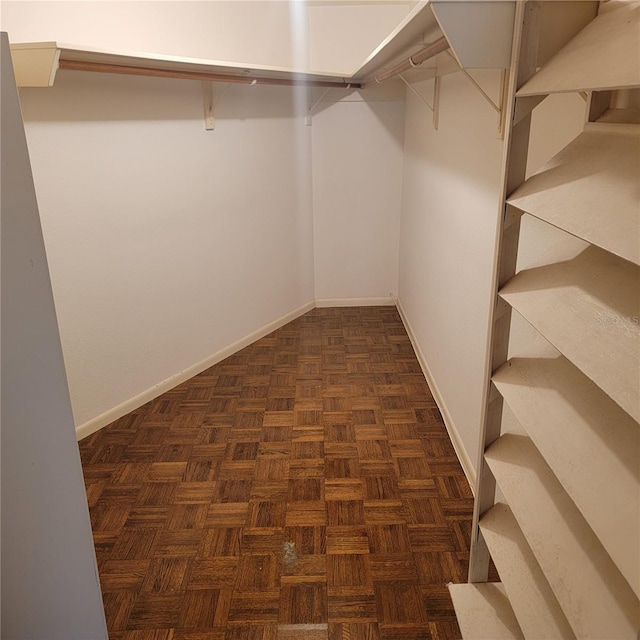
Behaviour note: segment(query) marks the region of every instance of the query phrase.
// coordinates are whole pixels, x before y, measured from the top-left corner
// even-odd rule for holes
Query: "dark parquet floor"
[[[473,497],[397,311],[392,307],[315,309],[82,441],[80,447],[110,640],[449,640],[460,636],[446,583],[466,580]]]

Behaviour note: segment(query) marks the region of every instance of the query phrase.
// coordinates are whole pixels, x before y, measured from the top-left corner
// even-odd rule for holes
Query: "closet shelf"
[[[425,38],[432,39],[443,35],[429,5],[430,0],[419,0],[404,19],[356,69],[339,73],[310,71],[283,67],[202,59],[198,58],[126,51],[113,51],[55,42],[16,43],[11,45],[17,84],[26,87],[45,87],[53,85],[58,68],[63,69],[214,81],[261,84],[304,85],[341,88],[359,88],[362,79],[404,54],[411,48],[422,48]]]
[[[465,584],[450,584],[449,588],[461,633],[464,640],[515,640],[524,639],[502,584],[498,583],[467,583]]]
[[[627,260],[640,264],[640,185],[637,178],[640,174],[640,125],[625,125],[606,127],[597,126],[581,134],[535,174],[523,183],[508,199],[509,204]]]
[[[640,597],[640,491],[640,431],[637,424],[595,385],[560,354],[555,358],[514,358],[501,367],[491,379],[544,458],[564,487],[638,597]],[[544,412],[537,411],[544,406]]]
[[[636,639],[640,624],[640,603],[583,517],[528,436],[509,433],[500,437],[485,453],[485,459],[497,481],[517,521],[576,636],[580,638]]]
[[[558,603],[542,571],[507,504],[497,503],[480,519],[480,527],[512,606],[520,627],[527,638],[544,638],[548,640],[575,640],[575,636]]]
[[[607,110],[604,114],[597,119],[596,123],[607,124],[627,124],[640,125],[640,110],[627,108],[612,108]],[[593,125],[589,123],[587,125],[590,129]]]
[[[637,421],[640,420],[640,404],[638,393],[640,386],[640,286],[640,268],[594,246],[588,246],[577,255],[571,248],[577,240],[559,231],[562,240],[556,247],[559,256],[566,251],[567,259],[547,265],[520,271],[500,290],[499,295],[531,324],[557,349]]]
[[[640,58],[637,54],[640,49],[640,2],[616,2],[614,7],[605,10],[562,48],[547,64],[516,92],[518,97],[553,93],[631,88],[640,86]]]
[[[52,86],[58,69],[65,69],[163,77],[243,83],[274,84],[305,84],[330,87],[358,86],[355,81],[339,74],[325,73],[307,73],[283,67],[226,62],[187,57],[135,52],[117,52],[54,42],[11,44],[17,85],[25,87],[43,87]]]

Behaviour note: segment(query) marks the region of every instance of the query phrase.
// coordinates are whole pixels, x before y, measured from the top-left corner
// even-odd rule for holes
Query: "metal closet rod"
[[[389,69],[378,74],[373,74],[367,77],[362,81],[361,86],[364,89],[374,84],[382,82],[400,74],[407,70],[417,66],[428,59],[450,48],[448,40],[443,35],[441,38],[427,45],[411,56]]]
[[[252,76],[231,75],[202,72],[184,71],[151,68],[69,60],[60,60],[58,68],[69,70],[99,72],[126,75],[159,77],[166,78],[212,81],[231,83],[292,86],[298,86],[352,89],[358,89],[362,86],[358,82],[340,81],[311,80],[302,78],[264,78]]]

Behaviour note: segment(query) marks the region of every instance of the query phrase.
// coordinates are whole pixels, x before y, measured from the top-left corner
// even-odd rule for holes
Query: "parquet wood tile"
[[[80,449],[110,640],[454,640],[460,636],[446,584],[466,579],[473,497],[396,309],[388,307],[315,309],[80,442]]]

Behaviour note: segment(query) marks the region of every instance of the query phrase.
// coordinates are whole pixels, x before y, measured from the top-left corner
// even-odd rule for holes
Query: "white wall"
[[[205,1],[148,0],[44,1],[3,0],[2,5],[2,29],[8,31],[11,42],[52,41],[108,49],[156,53],[218,60],[300,68],[306,66],[306,12],[302,4],[282,1],[223,0]],[[296,27],[295,32],[289,28],[293,23]]]
[[[394,0],[386,3],[361,0],[356,2],[309,3],[308,14],[309,52],[310,68],[317,70],[330,70],[348,75],[352,74],[405,17],[416,4],[416,0]]]
[[[83,435],[128,411],[218,359],[270,324],[311,304],[314,299],[379,298],[397,290],[397,252],[402,153],[403,102],[368,91],[374,102],[321,105],[311,127],[304,126],[305,94],[284,88],[231,86],[216,108],[216,131],[203,131],[201,90],[199,83],[60,72],[52,90],[23,89],[22,101],[49,259],[76,424]],[[276,2],[118,2],[3,2],[3,24],[14,41],[50,39],[88,45],[290,66],[306,56],[305,4]],[[374,3],[375,25],[399,15],[396,6],[391,16]],[[314,184],[315,231],[312,222],[311,167],[317,172]],[[314,231],[318,287],[314,290]]]
[[[232,85],[216,108],[216,130],[204,132],[200,83],[61,71],[53,89],[22,90],[23,108],[59,320],[76,424],[113,418],[178,382],[182,372],[226,349],[230,345],[314,300],[310,159],[311,132],[296,105],[298,94],[287,88]]]
[[[441,78],[439,130],[433,130],[430,113],[415,95],[408,91],[405,133],[404,176],[400,241],[399,301],[425,366],[429,368],[432,385],[458,453],[469,476],[475,463],[481,411],[486,332],[488,320],[494,240],[497,217],[502,142],[496,138],[497,123],[496,114],[460,72]],[[499,70],[474,71],[474,76],[491,96],[497,96],[500,78]],[[416,89],[430,96],[432,81],[416,84]]]
[[[402,189],[404,102],[396,99],[384,100],[371,91],[352,94],[348,99],[332,103],[322,103],[313,120],[313,184],[315,283],[316,298],[320,304],[375,303],[389,303],[397,291],[400,205]]]
[[[45,252],[26,143],[7,41],[3,34],[0,58],[2,75],[0,92],[1,192],[0,206],[2,286],[1,371],[1,474],[2,492],[1,553],[2,618],[1,637],[6,640],[45,638],[49,640],[105,640],[107,635],[79,454],[75,439],[74,427]]]

